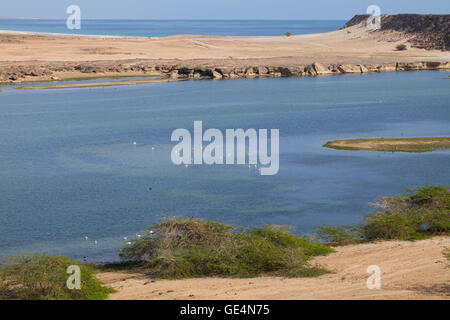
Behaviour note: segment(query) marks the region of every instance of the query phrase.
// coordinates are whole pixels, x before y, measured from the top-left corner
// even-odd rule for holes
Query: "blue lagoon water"
[[[172,35],[187,34],[206,35],[229,36],[272,36],[283,35],[287,32],[294,34],[299,34],[318,33],[332,31],[340,28],[344,25],[346,21],[338,20],[92,20],[82,19],[81,30],[69,30],[66,26],[66,20],[14,19],[0,19],[0,30],[10,30],[34,32],[97,35],[158,37]]]
[[[394,153],[332,150],[321,146],[329,140],[344,138],[450,136],[450,81],[447,72],[424,71],[309,78],[256,79],[224,81],[192,81],[116,87],[46,90],[16,90],[12,87],[1,87],[0,99],[0,257],[33,251],[47,251],[96,262],[118,260],[117,248],[123,246],[122,237],[134,235],[163,215],[190,216],[222,221],[240,227],[278,224],[295,226],[297,233],[313,232],[313,227],[322,224],[344,224],[358,222],[371,208],[367,205],[379,196],[401,194],[405,189],[429,184],[450,185],[450,151],[425,153]],[[225,166],[174,166],[170,159],[172,131],[177,128],[193,129],[193,120],[203,120],[203,128],[280,128],[280,172],[273,176],[261,176],[256,170],[245,165]]]

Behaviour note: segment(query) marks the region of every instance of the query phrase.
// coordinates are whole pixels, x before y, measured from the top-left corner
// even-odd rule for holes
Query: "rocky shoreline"
[[[402,71],[423,70],[435,70],[450,69],[450,62],[425,62],[403,63],[377,64],[373,65],[355,64],[336,64],[326,65],[316,62],[305,66],[301,65],[292,67],[278,66],[249,66],[245,68],[212,67],[200,68],[192,68],[172,66],[156,66],[154,71],[159,71],[165,76],[174,79],[196,79],[200,78],[223,79],[254,78],[257,77],[291,77],[314,76],[340,74],[365,73]]]
[[[126,63],[113,63],[109,62],[103,63],[96,62],[78,63],[56,63],[36,65],[32,64],[0,66],[0,81],[4,84],[16,84],[40,81],[50,81],[97,78],[107,77],[148,76],[152,75],[159,76],[163,79],[177,80],[200,79],[236,79],[266,77],[278,78],[285,77],[319,76],[341,74],[353,74],[404,71],[433,70],[450,70],[450,61],[442,62],[426,61],[422,62],[404,62],[373,64],[325,64],[317,62],[305,65],[275,66],[271,65],[245,66],[195,66],[172,64],[156,64],[148,62]]]
[[[157,76],[166,81],[197,79],[235,79],[265,77],[293,77],[417,70],[450,70],[449,32],[450,15],[382,15],[380,31],[367,28],[367,15],[357,15],[339,30],[317,34],[264,37],[238,37],[185,35],[157,38],[115,38],[0,33],[0,83],[5,84],[112,77]],[[404,49],[398,50],[400,44]]]

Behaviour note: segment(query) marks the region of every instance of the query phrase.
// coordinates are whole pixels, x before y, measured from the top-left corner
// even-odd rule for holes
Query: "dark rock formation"
[[[381,15],[381,29],[378,31],[394,31],[401,32],[408,36],[413,36],[409,41],[413,47],[428,49],[434,49],[446,51],[450,50],[450,15],[416,14],[398,14],[396,15]],[[365,22],[370,15],[357,15],[347,22],[343,28],[347,28]]]

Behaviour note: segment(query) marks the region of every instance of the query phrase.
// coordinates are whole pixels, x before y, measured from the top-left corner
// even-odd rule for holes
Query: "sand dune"
[[[266,59],[283,57],[288,58],[304,58],[305,62],[312,58],[324,63],[365,62],[383,62],[401,59],[408,61],[415,61],[433,58],[443,62],[449,60],[450,54],[441,51],[412,48],[404,52],[395,50],[395,44],[403,43],[407,40],[401,33],[389,32],[372,33],[366,27],[359,25],[345,29],[319,34],[296,35],[288,37],[284,36],[248,37],[224,36],[201,36],[189,35],[154,38],[101,37],[79,36],[36,35],[3,31],[0,37],[0,61],[78,61],[144,59],[181,60],[200,59]],[[361,59],[355,62],[354,58]]]
[[[275,299],[450,299],[450,269],[442,254],[443,249],[450,246],[450,237],[437,237],[432,239],[413,242],[399,241],[382,242],[339,247],[335,253],[325,257],[316,258],[314,262],[325,266],[334,273],[314,278],[300,278],[292,279],[269,277],[242,279],[208,278],[179,280],[153,280],[139,273],[111,272],[98,274],[98,277],[108,285],[118,290],[110,299]],[[365,284],[370,275],[366,273],[368,265],[378,265],[382,272],[380,290],[368,290]]]

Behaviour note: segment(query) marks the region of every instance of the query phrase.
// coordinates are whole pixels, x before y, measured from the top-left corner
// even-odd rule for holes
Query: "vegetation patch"
[[[311,257],[330,253],[334,250],[319,243],[292,234],[286,228],[273,226],[244,230],[239,232],[226,224],[191,218],[169,218],[153,225],[152,230],[147,236],[133,240],[129,246],[121,250],[120,255],[121,259],[126,262],[134,261],[139,263],[146,273],[157,278],[186,278],[210,276],[231,277],[253,277],[265,275],[292,277],[301,277],[316,276],[327,272],[323,267],[310,265],[308,261]]]
[[[346,245],[381,240],[414,240],[427,238],[436,235],[450,235],[450,187],[427,186],[408,191],[405,195],[380,198],[373,206],[377,209],[366,215],[361,223],[344,226],[322,226],[317,229],[318,238],[302,237],[292,234],[289,227],[275,226],[238,230],[226,224],[193,218],[172,218],[164,219],[148,228],[147,235],[133,240],[124,248],[120,249],[121,263],[97,267],[105,271],[118,270],[133,270],[145,273],[155,278],[175,279],[201,277],[238,277],[242,278],[262,276],[309,277],[321,275],[329,271],[318,265],[313,265],[310,261],[312,257],[326,255],[335,251],[328,245]],[[0,269],[0,299],[104,299],[115,290],[104,287],[94,274],[94,266],[79,263],[66,257],[45,254],[23,255],[8,259]],[[81,273],[81,289],[68,289],[67,284],[68,275],[67,268],[72,265],[79,266]],[[443,252],[444,257],[450,261],[450,251],[447,247]]]
[[[396,50],[399,51],[403,51],[407,50],[407,46],[404,44],[400,44],[396,46]]]
[[[94,271],[92,266],[81,264],[66,257],[54,255],[48,255],[44,253],[21,255],[17,257],[6,259],[4,266],[0,268],[0,299],[54,300],[98,300],[108,298],[106,297],[115,290],[109,288],[103,287],[101,282],[94,275]],[[70,276],[67,272],[67,268],[73,265],[80,267],[80,289],[69,289],[67,285],[67,281]]]
[[[321,239],[332,245],[341,245],[379,240],[412,240],[423,239],[435,235],[450,235],[450,187],[444,187],[431,186],[427,187],[421,187],[415,190],[408,190],[408,194],[395,197],[384,197],[372,205],[378,209],[366,215],[362,223],[344,226],[330,226],[326,225],[317,228],[317,233]]]
[[[325,147],[340,150],[362,150],[373,151],[396,152],[428,152],[438,150],[450,149],[450,137],[426,137],[424,138],[385,138],[363,139],[351,139],[330,141],[322,146]]]

